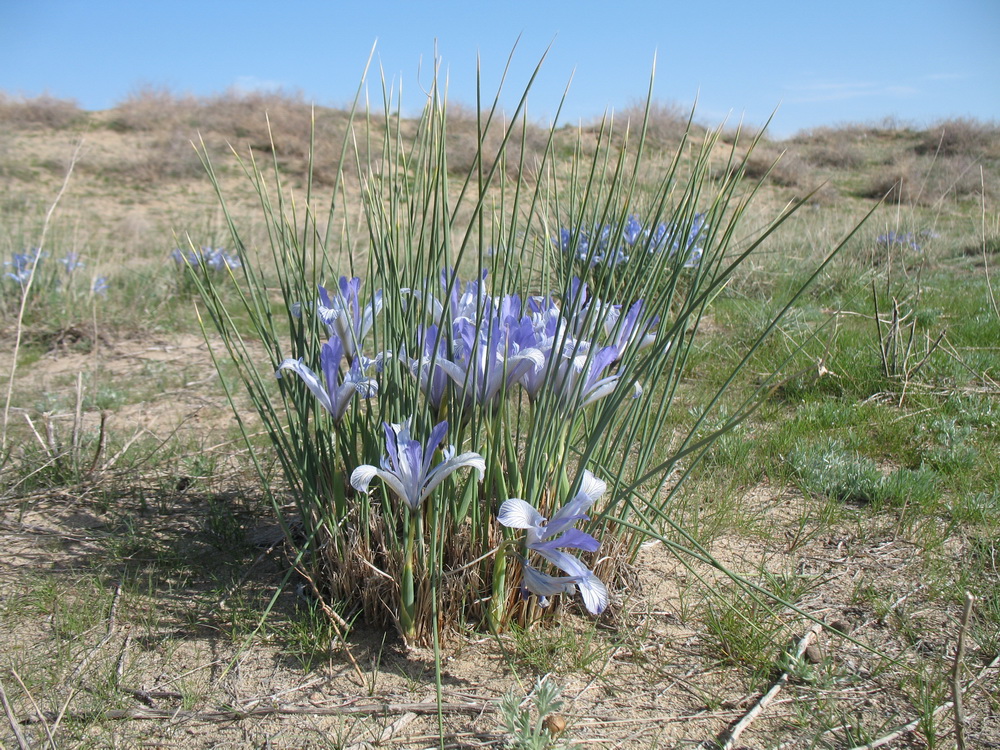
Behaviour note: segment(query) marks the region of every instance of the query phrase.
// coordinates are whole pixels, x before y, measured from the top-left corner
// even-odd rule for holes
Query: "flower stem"
[[[501,552],[495,556],[492,585],[492,594],[488,614],[489,627],[493,633],[500,633],[505,622],[507,593],[506,584],[506,570],[507,566],[506,555]]]
[[[416,526],[416,519],[408,512],[406,521],[407,529],[404,556],[404,563],[402,573],[400,607],[400,624],[404,638],[408,643],[412,643],[415,638],[416,632],[414,612],[415,612],[415,604],[413,562],[414,541]]]

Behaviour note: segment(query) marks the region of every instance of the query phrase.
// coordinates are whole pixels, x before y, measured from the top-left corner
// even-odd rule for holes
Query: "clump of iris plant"
[[[13,254],[10,260],[3,263],[8,270],[3,274],[3,278],[18,285],[24,292],[30,286],[34,294],[49,292],[61,294],[76,292],[76,279],[80,276],[78,272],[86,266],[80,254],[72,250],[54,262],[47,261],[49,254],[36,247]],[[106,278],[102,293],[106,293]]]
[[[638,254],[654,254],[665,253],[671,258],[679,253],[684,258],[683,267],[692,268],[699,265],[704,251],[702,245],[705,220],[705,214],[699,213],[694,216],[690,229],[686,233],[677,225],[660,222],[654,226],[644,226],[636,215],[629,215],[619,232],[609,224],[588,229],[580,227],[561,228],[558,238],[553,238],[554,245],[563,253],[588,266],[611,268],[627,263]]]
[[[889,230],[887,233],[878,236],[876,239],[876,246],[889,249],[907,247],[918,252],[922,248],[916,241],[912,232],[898,232]]]
[[[212,271],[218,272],[227,269],[235,269],[240,268],[242,264],[237,254],[228,252],[223,248],[204,246],[197,249],[189,248],[185,250],[177,248],[172,251],[170,256],[179,268],[192,267],[192,268],[205,267]]]
[[[642,299],[624,307],[595,297],[584,282],[573,278],[566,298],[550,293],[522,300],[518,294],[490,295],[485,274],[465,283],[452,271],[439,275],[442,295],[436,296],[425,283],[422,291],[400,290],[407,300],[419,301],[426,325],[416,315],[416,357],[380,355],[372,360],[362,352],[385,301],[380,289],[363,298],[361,279],[341,277],[335,286],[318,286],[318,298],[310,304],[294,303],[291,312],[298,320],[310,308],[329,338],[319,349],[320,371],[315,371],[301,358],[284,358],[275,373],[294,372],[338,426],[358,400],[377,396],[387,361],[400,361],[413,376],[431,416],[457,409],[456,420],[440,419],[423,442],[413,436],[414,415],[398,423],[384,420],[385,452],[378,464],[360,463],[350,472],[350,485],[366,498],[376,478],[404,510],[405,537],[397,624],[408,641],[418,638],[421,586],[413,556],[421,546],[419,529],[426,523],[425,506],[447,477],[462,468],[472,468],[482,483],[488,467],[481,448],[457,453],[449,438],[449,429],[466,425],[474,413],[491,417],[501,412],[519,385],[531,406],[572,425],[594,404],[625,385],[638,398],[643,388],[622,370],[622,362],[656,341],[658,316],[648,314]],[[600,542],[590,534],[574,528],[607,487],[589,471],[583,471],[580,491],[548,520],[528,502],[519,498],[505,499],[496,517],[497,524],[526,530],[518,579],[525,596],[537,596],[543,608],[554,595],[580,593],[588,613],[600,615],[609,603],[606,585],[571,551],[596,552]],[[498,601],[504,597],[502,574],[492,594]],[[547,564],[561,573],[556,576],[541,569]]]
[[[5,261],[4,264],[9,270],[4,275],[5,278],[15,281],[22,286],[26,285],[34,273],[40,261],[45,255],[37,248],[32,248],[19,253],[14,253],[10,261]]]
[[[514,165],[515,132],[501,124],[524,116],[520,104],[511,117],[485,119],[483,131],[502,135],[498,152],[481,139],[475,165],[462,182],[445,179],[454,166],[447,159],[444,101],[434,85],[412,142],[403,128],[368,136],[382,145],[378,163],[357,158],[347,127],[328,214],[306,188],[305,207],[275,169],[276,200],[254,161],[244,162],[259,194],[271,253],[265,267],[234,275],[212,273],[213,262],[199,251],[179,251],[208,315],[220,333],[278,458],[286,481],[277,487],[271,473],[257,466],[299,565],[323,597],[380,624],[399,628],[408,644],[438,645],[441,633],[484,624],[496,630],[552,613],[534,604],[576,598],[593,617],[605,613],[616,567],[669,518],[667,478],[753,411],[742,412],[703,438],[722,394],[712,399],[679,443],[670,416],[701,319],[734,271],[763,238],[747,238],[747,252],[730,253],[747,200],[731,180],[716,181],[713,158],[719,135],[708,131],[664,170],[644,169],[640,134],[638,151],[608,122],[593,153],[582,141],[564,164],[561,133],[536,163]],[[366,267],[368,289],[356,276],[329,276],[338,261]],[[629,202],[639,189],[654,218],[640,218]],[[227,217],[235,248],[251,245],[233,217]],[[281,379],[261,379],[260,350]],[[340,199],[355,184],[363,186],[357,203]],[[383,123],[398,123],[391,93]],[[594,561],[600,541],[612,550],[607,560]],[[648,185],[637,180],[653,170],[665,176]],[[362,217],[341,214],[347,204],[361,206]],[[796,210],[797,205],[766,226],[768,233]],[[255,434],[245,430],[247,445],[256,448]],[[703,203],[713,208],[704,216],[693,211]],[[601,512],[585,521],[597,501]]]

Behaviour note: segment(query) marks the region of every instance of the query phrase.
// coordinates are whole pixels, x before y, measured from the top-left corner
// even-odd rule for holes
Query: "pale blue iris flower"
[[[486,293],[485,282],[488,273],[488,269],[483,269],[480,279],[469,281],[463,284],[454,271],[442,271],[440,275],[440,283],[448,304],[447,311],[452,321],[464,318],[475,320],[479,318],[482,310],[492,303],[492,298]],[[431,321],[440,322],[445,318],[446,306],[431,292],[424,293],[421,289],[411,288],[402,288],[399,293],[405,297],[412,297],[423,303],[423,312]]]
[[[59,259],[59,262],[64,266],[67,273],[72,273],[78,269],[82,268],[86,265],[81,260],[78,253],[71,251],[63,258]]]
[[[885,234],[879,235],[876,239],[876,245],[883,248],[906,247],[919,251],[921,246],[915,241],[913,233],[906,233],[900,232],[890,231]]]
[[[449,359],[439,358],[436,363],[452,380],[469,404],[474,403],[480,406],[493,406],[504,390],[534,368],[542,367],[545,363],[544,355],[537,348],[520,346],[510,325],[517,323],[509,316],[502,325],[498,314],[482,321],[478,329],[473,321],[463,317],[453,324],[453,356]]]
[[[572,500],[561,508],[549,519],[542,516],[538,510],[523,500],[515,498],[506,500],[500,507],[498,519],[502,525],[526,530],[525,546],[528,551],[534,552],[568,575],[554,576],[543,573],[530,565],[527,559],[522,559],[524,574],[524,585],[527,591],[540,597],[541,606],[547,606],[549,596],[579,590],[588,611],[596,615],[604,611],[608,603],[608,592],[603,582],[575,556],[562,550],[571,548],[594,553],[601,543],[591,535],[573,527],[577,522],[589,520],[587,512],[594,503],[606,490],[606,483],[585,470],[580,490]]]
[[[705,222],[706,214],[697,212],[693,218],[691,227],[686,238],[682,238],[680,230],[676,225],[659,224],[652,234],[650,246],[650,253],[660,252],[666,250],[670,258],[680,252],[685,253],[684,268],[696,268],[700,263],[704,252],[701,246],[702,236],[705,231]]]
[[[11,261],[5,261],[4,265],[9,267],[13,270],[4,274],[5,277],[11,279],[24,286],[31,278],[39,261],[46,255],[37,248],[32,248],[21,253],[14,253]]]
[[[573,278],[569,299],[561,310],[550,298],[535,298],[529,301],[530,316],[525,316],[514,330],[514,339],[521,347],[542,353],[543,361],[518,379],[533,402],[545,394],[554,394],[569,411],[582,408],[612,393],[621,381],[621,374],[605,372],[620,360],[627,349],[633,347],[642,348],[653,343],[656,334],[650,332],[658,319],[642,320],[643,301],[636,302],[622,320],[619,306],[603,303],[599,299],[588,297],[585,283]],[[581,331],[595,331],[600,329],[615,342],[607,346],[598,345],[594,341],[575,337]],[[643,392],[637,382],[633,386],[635,398]]]
[[[601,347],[593,356],[587,353],[578,354],[570,359],[568,365],[561,368],[559,377],[554,384],[564,404],[571,409],[583,408],[611,394],[618,386],[623,376],[617,373],[606,376],[605,371],[621,358],[618,348],[614,346]],[[642,386],[637,382],[633,382],[633,398],[639,398],[642,394]]]
[[[438,411],[446,393],[449,379],[444,370],[436,366],[437,362],[448,358],[448,346],[437,325],[432,325],[420,331],[420,338],[422,353],[422,357],[411,360],[404,358],[409,365],[411,372],[418,380],[421,389],[433,411]]]
[[[348,279],[342,276],[332,294],[324,287],[319,286],[319,295],[318,312],[331,337],[340,338],[348,361],[352,362],[360,349],[362,341],[370,330],[383,305],[381,290],[375,292],[372,299],[362,310],[359,295],[361,282],[359,278]]]
[[[363,371],[373,362],[362,357],[356,357],[346,372],[342,372],[343,346],[340,340],[335,337],[323,344],[321,351],[321,368],[324,376],[323,381],[300,359],[286,359],[280,364],[275,377],[281,377],[282,370],[290,370],[298,374],[305,384],[338,423],[342,420],[354,396],[359,394],[364,398],[370,398],[378,393],[378,382],[366,376]]]
[[[612,394],[622,381],[621,373],[605,374],[606,370],[621,359],[618,347],[612,346],[599,347],[593,354],[587,341],[567,341],[561,354],[557,355],[550,349],[546,357],[559,356],[558,361],[551,364],[547,361],[533,372],[520,379],[533,402],[544,393],[553,394],[565,410],[570,414]],[[642,396],[642,386],[637,382],[633,382],[633,399]]]
[[[644,304],[642,300],[637,300],[629,309],[620,322],[616,322],[614,328],[611,332],[613,336],[612,344],[617,347],[619,356],[623,357],[628,349],[634,347],[639,351],[653,344],[656,338],[655,326],[660,321],[657,315],[647,319],[642,319]]]
[[[521,383],[534,403],[545,394],[553,394],[568,411],[582,408],[610,394],[619,384],[622,376],[610,370],[630,349],[647,347],[654,342],[657,318],[645,318],[643,301],[635,302],[623,316],[621,306],[604,302],[588,294],[586,283],[574,278],[569,295],[561,306],[550,296],[529,298],[525,306],[516,294],[493,297],[483,292],[483,279],[463,284],[445,272],[441,283],[446,287],[452,281],[447,308],[429,295],[406,289],[408,295],[422,300],[428,313],[452,314],[450,328],[442,329],[435,325],[420,329],[420,355],[416,360],[403,357],[434,410],[439,409],[450,379],[458,396],[468,406],[493,407],[514,383]],[[642,388],[633,384],[635,397],[641,396]],[[630,232],[639,231],[630,223]]]
[[[435,426],[424,445],[411,437],[409,420],[402,424],[384,423],[388,456],[381,458],[380,467],[362,465],[356,468],[351,475],[351,485],[360,492],[367,492],[370,483],[376,477],[382,479],[394,495],[412,511],[417,511],[423,502],[445,478],[460,468],[467,467],[475,469],[481,482],[485,473],[485,461],[479,453],[469,452],[456,456],[453,445],[442,449],[443,460],[435,466],[431,466],[436,451],[445,438],[449,425],[445,420]]]

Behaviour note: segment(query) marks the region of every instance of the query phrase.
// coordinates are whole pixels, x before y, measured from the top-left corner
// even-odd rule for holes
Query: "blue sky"
[[[654,56],[657,60],[654,96],[688,108],[698,97],[697,120],[710,124],[741,119],[760,125],[777,108],[771,131],[778,138],[804,128],[894,118],[919,125],[948,117],[1000,119],[1000,0],[882,0],[715,2],[658,0],[613,2],[523,0],[409,2],[395,1],[321,2],[314,0],[215,2],[205,0],[0,0],[0,90],[17,95],[49,94],[74,99],[85,109],[107,109],[144,84],[202,96],[235,88],[283,87],[319,104],[337,106],[350,102],[372,45],[387,79],[403,86],[404,109],[419,111],[436,50],[448,75],[450,99],[474,104],[477,53],[486,90],[494,92],[510,50],[520,35],[504,101],[510,109],[542,54],[552,44],[529,100],[529,116],[548,122],[567,84],[573,79],[560,122],[575,123],[645,98]],[[381,95],[377,66],[370,93]]]

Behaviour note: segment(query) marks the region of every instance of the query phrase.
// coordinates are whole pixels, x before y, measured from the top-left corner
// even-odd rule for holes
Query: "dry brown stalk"
[[[146,708],[118,709],[102,712],[99,716],[105,720],[152,720],[225,722],[252,717],[283,715],[302,715],[325,716],[397,714],[413,713],[426,715],[438,713],[437,702],[419,703],[348,703],[337,706],[320,707],[322,706],[288,704],[257,706],[245,711],[234,709],[223,709],[204,711],[167,710]],[[493,701],[478,703],[443,703],[439,709],[444,713],[482,714],[494,707]],[[36,714],[25,719],[20,723],[28,725],[45,721],[45,714]],[[82,721],[95,718],[91,713],[69,715],[71,719]]]
[[[965,729],[966,719],[962,702],[963,692],[961,684],[962,667],[965,649],[965,641],[974,599],[971,593],[966,592],[963,612],[954,662],[952,676],[953,701],[954,705],[956,738],[957,750],[965,750]]]
[[[3,686],[2,681],[0,681],[0,703],[3,707],[9,724],[17,739],[18,745],[21,750],[26,750],[30,747],[21,731]]]
[[[918,728],[922,721],[918,718],[898,728],[892,732],[863,745],[853,747],[849,750],[872,750],[889,744],[901,736]],[[971,687],[979,682],[991,670],[1000,664],[1000,657],[997,657],[985,667],[980,672],[961,692],[967,692]],[[935,708],[932,714],[935,717],[954,706],[954,701],[949,701]]]

